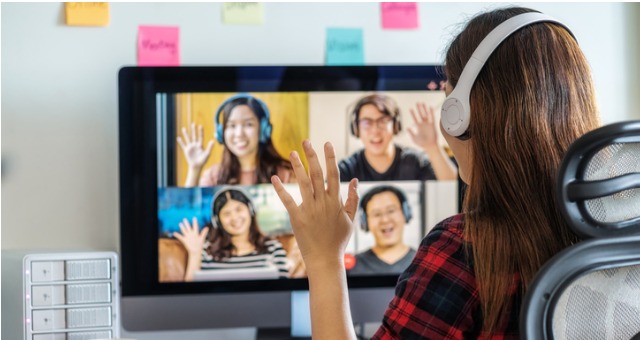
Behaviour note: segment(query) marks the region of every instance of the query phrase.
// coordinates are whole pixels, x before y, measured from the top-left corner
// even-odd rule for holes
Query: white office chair
[[[572,144],[564,158],[558,176],[558,195],[562,213],[572,229],[582,237],[583,241],[571,246],[555,256],[544,265],[534,279],[523,301],[520,318],[520,330],[522,339],[640,339],[640,121],[629,121],[605,126],[584,135]]]

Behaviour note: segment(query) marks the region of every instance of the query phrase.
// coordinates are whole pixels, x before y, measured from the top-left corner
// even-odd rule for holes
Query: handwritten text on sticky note
[[[326,65],[364,65],[364,60],[363,31],[359,28],[327,28],[326,53]]]
[[[263,3],[253,2],[225,2],[223,6],[222,14],[223,18],[223,23],[228,24],[261,25],[264,20],[264,7]]]
[[[138,66],[180,66],[179,32],[179,27],[175,26],[139,26],[138,33]]]
[[[109,3],[105,2],[65,2],[65,21],[67,25],[74,26],[108,26],[110,17],[109,14]]]
[[[413,29],[418,28],[418,19],[417,4],[412,2],[381,2],[382,26],[385,29]]]

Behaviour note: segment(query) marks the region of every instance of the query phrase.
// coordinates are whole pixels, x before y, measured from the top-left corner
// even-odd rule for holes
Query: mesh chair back
[[[523,302],[521,317],[521,335],[526,339],[631,339],[640,336],[640,120],[612,124],[595,130],[576,140],[567,151],[558,174],[558,193],[560,210],[573,231],[585,239],[556,255],[543,266],[532,282]]]
[[[553,317],[553,334],[555,339],[580,339],[584,340],[629,339],[640,332],[640,265],[635,265],[609,269],[605,269],[589,273],[578,278],[561,294],[558,300]]]

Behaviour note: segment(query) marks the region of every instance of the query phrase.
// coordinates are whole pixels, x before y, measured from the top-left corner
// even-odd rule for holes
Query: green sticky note
[[[363,32],[361,28],[327,28],[326,41],[326,65],[364,65]]]
[[[264,7],[263,3],[253,2],[229,2],[223,3],[222,14],[223,24],[260,25],[264,23]]]

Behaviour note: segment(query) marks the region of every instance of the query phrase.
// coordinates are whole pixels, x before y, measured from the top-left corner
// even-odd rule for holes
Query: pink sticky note
[[[175,26],[139,26],[138,31],[138,66],[180,66],[179,32],[179,27]]]
[[[418,28],[418,22],[417,3],[409,2],[381,2],[382,24],[383,29],[413,29]]]

